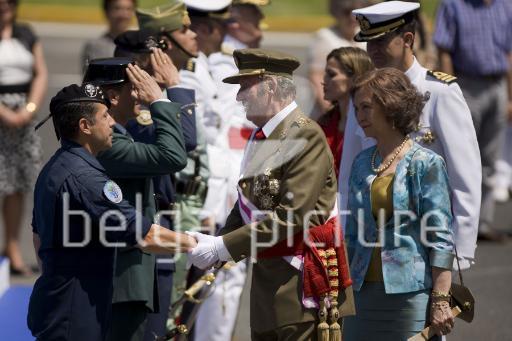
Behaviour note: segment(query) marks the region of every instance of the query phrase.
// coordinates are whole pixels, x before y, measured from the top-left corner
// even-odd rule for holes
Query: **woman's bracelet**
[[[437,302],[440,301],[450,301],[451,297],[450,293],[446,293],[434,290],[432,290],[431,295],[432,300]]]

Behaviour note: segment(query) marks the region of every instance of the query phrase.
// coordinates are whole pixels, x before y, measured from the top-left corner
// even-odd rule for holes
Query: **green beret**
[[[191,22],[185,5],[184,3],[178,0],[174,0],[169,4],[163,5],[148,9],[137,9],[136,14],[139,26],[140,29],[149,30],[154,32],[173,31],[180,29],[184,26],[189,26]]]
[[[238,74],[225,78],[222,82],[233,84],[238,84],[241,77],[260,75],[277,75],[292,78],[293,71],[299,67],[300,63],[295,57],[281,52],[259,49],[242,49],[233,51],[233,57],[239,70]]]

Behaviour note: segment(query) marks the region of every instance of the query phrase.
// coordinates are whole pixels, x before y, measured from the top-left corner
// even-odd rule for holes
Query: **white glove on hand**
[[[474,261],[471,260],[466,258],[459,258],[460,270],[465,270],[469,269],[472,264],[474,264]],[[453,265],[453,271],[458,271],[457,259],[454,256]]]
[[[189,258],[191,260],[192,264],[201,269],[205,270],[211,268],[216,263],[220,261],[227,261],[231,259],[231,257],[224,244],[222,236],[213,236],[196,232],[185,232],[189,235],[195,238],[198,242],[197,246],[188,252]]]

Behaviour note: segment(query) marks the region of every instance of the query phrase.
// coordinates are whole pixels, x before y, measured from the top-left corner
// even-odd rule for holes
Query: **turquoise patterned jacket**
[[[378,231],[376,222],[372,213],[370,193],[371,185],[376,176],[371,167],[371,158],[376,147],[367,148],[357,156],[352,167],[348,205],[351,214],[347,218],[345,237],[350,264],[354,290],[359,291],[363,283],[377,238],[383,241],[381,252],[383,276],[386,293],[403,293],[432,288],[432,266],[448,269],[452,269],[453,259],[452,223],[450,192],[444,160],[437,154],[414,143],[411,148],[397,166],[393,186],[393,200],[394,216]],[[381,161],[377,155],[377,161]]]

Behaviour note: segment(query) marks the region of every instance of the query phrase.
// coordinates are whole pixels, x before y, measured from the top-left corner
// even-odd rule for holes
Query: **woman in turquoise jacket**
[[[418,126],[420,114],[426,99],[416,89],[400,70],[389,68],[383,68],[366,74],[356,80],[352,90],[357,120],[367,136],[376,139],[376,146],[366,149],[357,156],[352,167],[348,202],[351,215],[347,217],[346,238],[354,291],[357,315],[345,320],[344,340],[406,340],[430,324],[439,336],[449,334],[454,323],[449,304],[449,293],[453,260],[452,221],[449,187],[445,163],[441,156],[413,142],[408,135]]]

